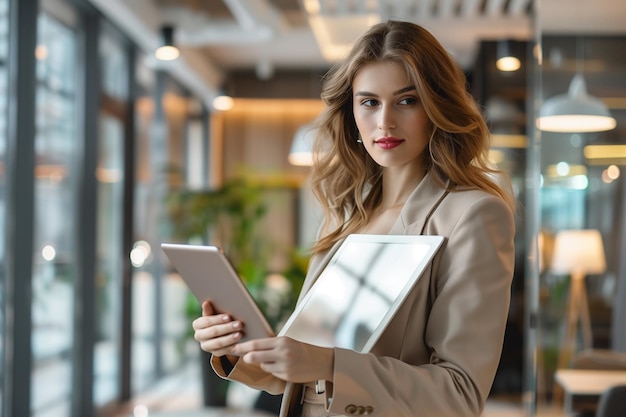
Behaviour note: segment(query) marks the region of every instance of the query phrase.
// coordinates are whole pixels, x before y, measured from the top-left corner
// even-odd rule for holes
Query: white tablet
[[[362,352],[370,351],[392,318],[423,273],[444,241],[443,236],[354,234],[348,236],[331,259],[317,280],[278,333],[304,342],[324,347],[340,347]]]
[[[164,243],[160,245],[197,300],[201,303],[210,299],[218,312],[228,314],[244,323],[244,337],[241,341],[267,337],[275,335],[272,328],[227,257],[219,247],[210,246],[175,244]]]
[[[336,346],[366,353],[371,349],[441,246],[444,240],[443,236],[354,234],[348,236],[335,253],[314,284],[298,305],[278,334],[316,345],[330,347]],[[266,337],[274,334],[271,326],[222,250],[215,246],[204,246],[163,243],[162,248],[199,302],[210,299],[218,311],[227,313],[244,322],[245,340]]]

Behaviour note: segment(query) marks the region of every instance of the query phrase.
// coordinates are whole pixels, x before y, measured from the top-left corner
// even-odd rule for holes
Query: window
[[[37,65],[35,157],[35,210],[33,268],[32,332],[33,364],[31,386],[32,391],[31,406],[34,416],[68,416],[70,410],[72,366],[71,356],[74,330],[74,294],[76,263],[75,255],[77,246],[76,237],[76,169],[77,153],[80,148],[76,122],[77,116],[76,77],[77,64],[76,51],[76,35],[72,29],[43,12],[38,19],[38,44],[36,50]]]
[[[5,163],[7,144],[7,98],[8,94],[7,87],[8,28],[8,23],[9,19],[8,14],[8,0],[0,0],[0,166],[5,167]],[[5,171],[3,168],[0,172],[0,236],[5,236]],[[3,338],[4,332],[3,326],[4,320],[3,314],[4,310],[3,302],[4,298],[4,269],[0,269],[0,357],[4,357],[4,342]],[[3,238],[0,242],[0,264],[5,264],[5,241]],[[0,381],[4,381],[4,369],[2,361],[0,361]],[[2,398],[4,391],[0,384],[0,409],[2,409]]]
[[[127,110],[126,106],[129,66],[124,47],[110,31],[102,31],[100,39],[100,60],[102,67],[102,105],[99,120],[98,155],[98,165],[96,169],[96,177],[98,182],[97,203],[97,259],[95,284],[97,329],[94,356],[94,401],[97,406],[101,406],[118,398],[120,377],[122,306],[122,287],[123,264],[125,260],[121,258],[123,241],[123,224],[124,136],[124,124]]]

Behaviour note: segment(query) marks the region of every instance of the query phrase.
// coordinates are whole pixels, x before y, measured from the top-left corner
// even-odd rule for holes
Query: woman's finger
[[[237,345],[237,353],[240,357],[247,353],[255,351],[257,352],[262,351],[267,351],[275,349],[278,339],[279,338],[273,337],[269,338],[266,338],[250,340],[246,342],[241,343]]]
[[[237,341],[239,341],[243,335],[242,332],[235,332],[221,337],[204,340],[200,341],[200,346],[202,350],[210,353],[217,356],[221,356],[228,355],[237,356],[234,351],[236,346]]]
[[[238,326],[242,326],[242,323],[239,321],[233,321],[232,317],[228,315],[222,314],[217,315],[203,316],[196,319],[192,322],[192,328],[195,330],[199,330],[228,323],[232,323],[235,328]]]
[[[202,303],[202,316],[208,316],[216,314],[212,304],[210,300],[207,300]]]

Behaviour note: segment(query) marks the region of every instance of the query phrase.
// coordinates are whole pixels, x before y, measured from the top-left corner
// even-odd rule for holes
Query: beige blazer
[[[336,415],[406,416],[415,417],[479,416],[489,393],[500,358],[508,312],[514,264],[514,215],[501,199],[479,190],[459,189],[448,192],[441,188],[427,175],[410,196],[389,234],[421,234],[446,236],[445,244],[369,354],[364,354],[335,347],[333,384],[327,382],[322,401],[327,412]],[[240,361],[228,375],[215,357],[212,365],[219,375],[274,394],[284,392],[281,417],[297,415],[303,386],[282,381]],[[327,253],[313,257],[302,291],[306,293],[336,250],[338,244]]]

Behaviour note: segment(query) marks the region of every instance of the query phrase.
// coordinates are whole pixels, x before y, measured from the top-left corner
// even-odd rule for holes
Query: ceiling
[[[241,0],[89,0],[122,29],[145,53],[150,65],[163,67],[187,87],[209,102],[215,95],[229,70],[256,69],[258,78],[269,78],[277,70],[312,68],[323,69],[342,57],[353,40],[373,23],[391,18],[416,22],[430,30],[463,67],[471,68],[480,41],[507,38],[521,40],[533,39],[538,26],[545,32],[566,33],[626,34],[626,2],[610,0]],[[175,40],[182,53],[181,58],[171,63],[157,63],[149,53],[159,44],[159,28],[166,23],[175,27]]]

